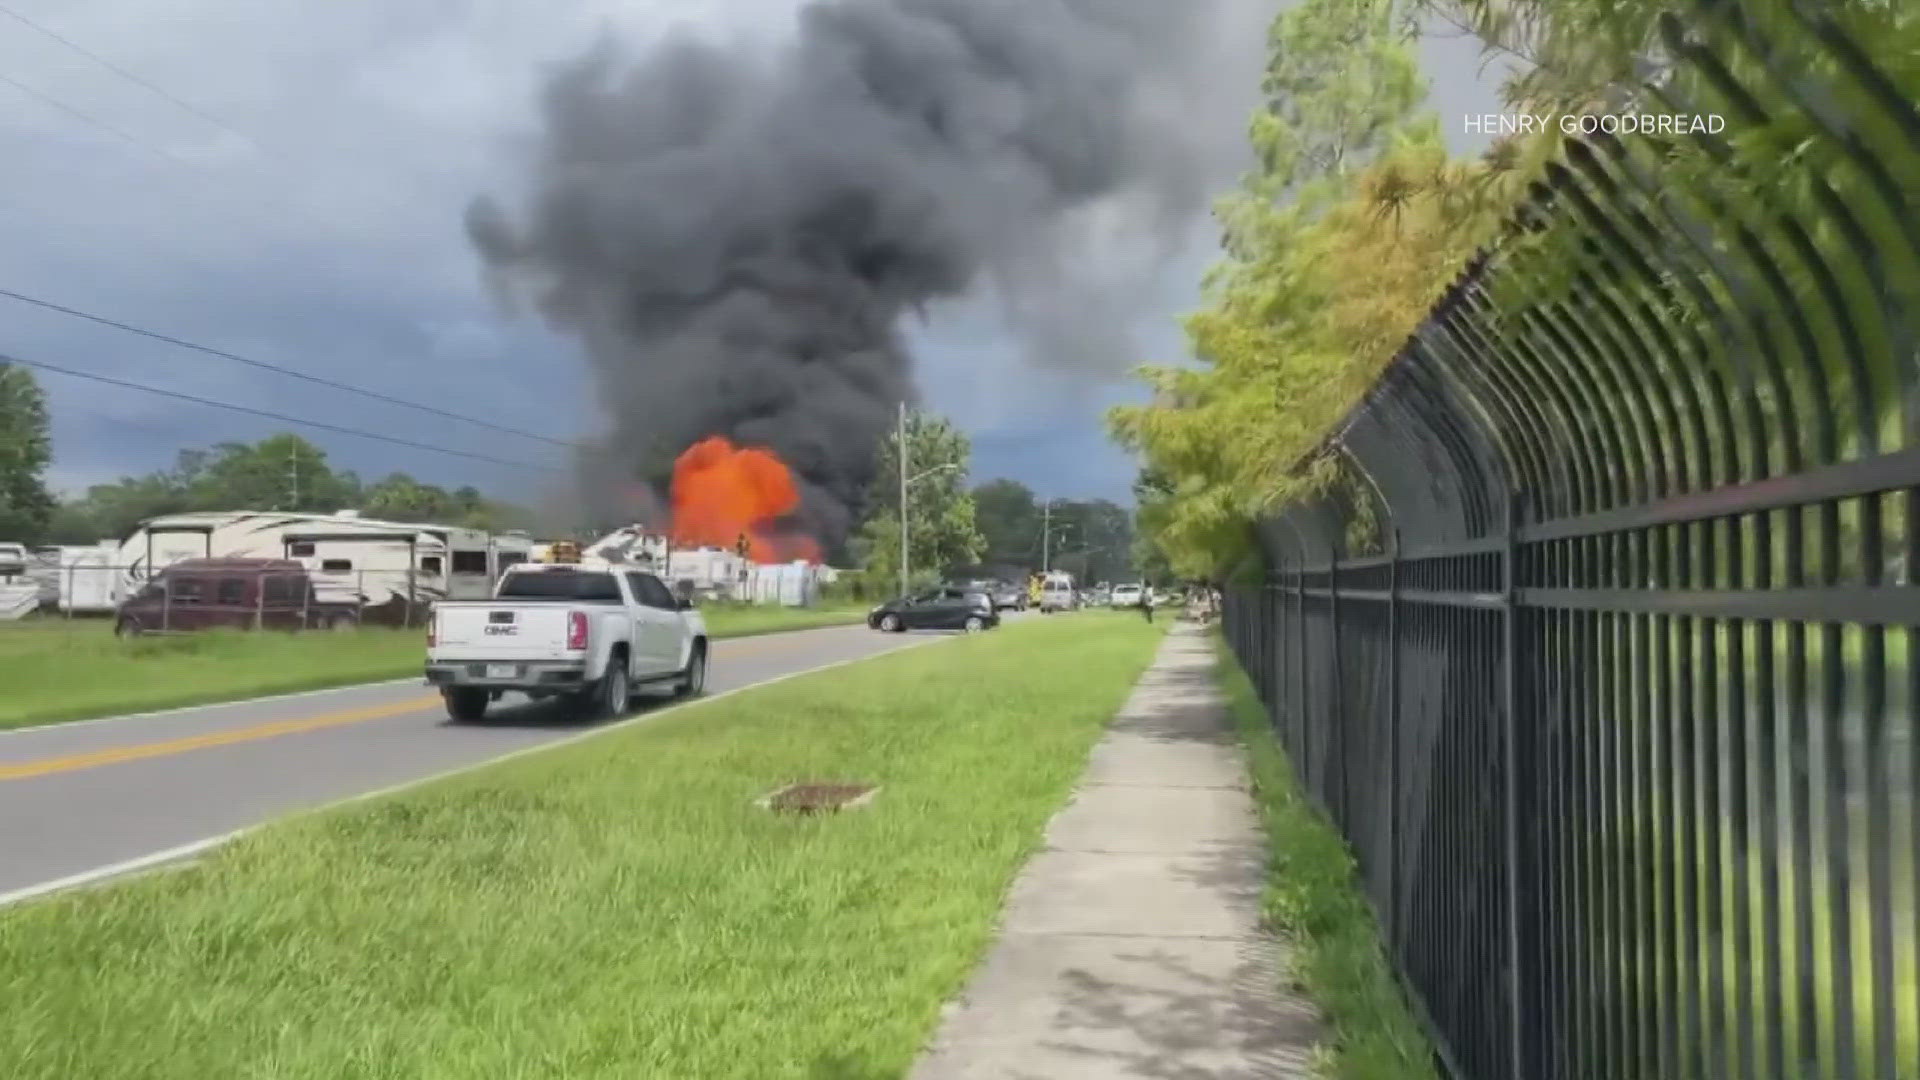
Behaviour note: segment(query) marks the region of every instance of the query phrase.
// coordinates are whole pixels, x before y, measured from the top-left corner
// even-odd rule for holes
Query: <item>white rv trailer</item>
[[[119,564],[118,599],[132,594],[152,573],[182,559],[205,557],[254,558],[291,558],[304,564],[312,576],[317,596],[328,601],[357,600],[377,612],[392,608],[401,621],[411,621],[410,597],[416,603],[445,595],[446,548],[443,540],[420,532],[418,527],[364,519],[349,512],[335,515],[275,512],[209,512],[169,515],[143,522],[121,544],[115,561]]]
[[[25,575],[30,562],[29,550],[21,543],[0,541],[0,579],[8,579]]]
[[[272,512],[189,513],[151,519],[132,532],[118,547],[120,597],[127,595],[156,570],[182,559],[199,557],[284,558],[302,562],[313,577],[316,594],[325,599],[360,599],[369,621],[417,622],[423,606],[442,598],[485,598],[501,568],[525,559],[531,543],[523,534],[492,536],[485,532],[438,525],[395,522],[363,518],[351,510],[331,515]]]
[[[482,530],[427,524],[385,522],[337,516],[313,527],[290,528],[283,537],[285,557],[308,563],[318,591],[353,587],[369,606],[400,605],[400,597],[410,597],[415,606],[429,605],[436,599],[483,600],[492,597],[495,583],[510,566],[529,560],[534,545],[524,533],[490,534]],[[379,621],[398,621],[411,626],[426,610],[402,612],[398,606]],[[367,585],[375,572],[384,574],[388,590],[383,599],[374,599]],[[357,567],[351,556],[357,551],[363,558]]]
[[[0,542],[0,622],[20,619],[38,609],[41,603],[40,584],[31,574],[36,564],[34,558],[24,545],[11,542]]]
[[[602,558],[633,563],[659,575],[674,589],[690,588],[694,593],[711,598],[742,599],[751,597],[753,564],[734,552],[713,546],[672,547],[666,535],[650,531],[643,525],[637,524],[619,529],[585,546],[583,550]]]
[[[117,541],[104,541],[93,545],[61,545],[38,548],[31,553],[26,577],[38,583],[41,607],[66,612],[109,612],[113,610],[112,592],[114,581],[112,562],[119,545]]]
[[[117,541],[105,541],[91,546],[63,546],[58,548],[58,562],[56,570],[57,607],[61,612],[69,614],[108,614],[114,611],[116,604],[115,590],[117,577],[115,561],[120,545]]]

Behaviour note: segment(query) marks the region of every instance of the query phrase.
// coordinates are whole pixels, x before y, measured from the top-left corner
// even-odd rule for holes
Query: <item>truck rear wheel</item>
[[[626,668],[626,657],[616,654],[609,658],[607,669],[603,676],[585,696],[582,704],[588,719],[607,719],[623,715],[631,707],[632,691]]]
[[[694,697],[703,692],[706,683],[707,667],[707,654],[704,646],[696,644],[692,650],[687,664],[675,686],[676,695],[682,697]]]
[[[493,695],[485,688],[472,688],[454,687],[444,689],[442,693],[449,717],[456,722],[475,722],[484,718]]]

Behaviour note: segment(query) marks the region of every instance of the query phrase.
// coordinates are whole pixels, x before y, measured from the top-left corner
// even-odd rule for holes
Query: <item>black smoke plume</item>
[[[582,480],[606,512],[635,477],[659,489],[681,449],[710,433],[774,449],[802,480],[802,523],[833,550],[858,522],[880,441],[913,388],[902,317],[985,285],[998,289],[1010,321],[1046,361],[1113,372],[1137,362],[1114,332],[1115,306],[1088,295],[1089,214],[1123,215],[1125,230],[1164,237],[1191,221],[1237,162],[1223,163],[1220,146],[1236,144],[1255,81],[1243,68],[1268,13],[1252,0],[818,0],[801,10],[795,36],[772,55],[677,38],[635,57],[608,39],[557,73],[544,93],[544,141],[533,200],[520,224],[484,198],[469,209],[468,231],[497,282],[534,300],[550,324],[581,339],[594,366],[611,433],[582,466]]]

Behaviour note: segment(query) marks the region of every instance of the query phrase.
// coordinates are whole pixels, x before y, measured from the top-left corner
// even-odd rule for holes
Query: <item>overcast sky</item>
[[[514,195],[528,178],[536,94],[548,65],[573,57],[604,24],[637,43],[675,27],[774,41],[786,33],[800,0],[335,0],[322,4],[235,4],[227,0],[0,0],[0,287],[350,384],[566,440],[599,427],[578,347],[498,308],[484,291],[460,216],[475,194]],[[1070,384],[1033,372],[987,302],[937,308],[912,329],[923,396],[973,436],[976,479],[1012,475],[1050,496],[1127,498],[1134,465],[1105,439],[1099,418],[1108,405],[1138,396],[1130,384]],[[562,465],[563,449],[326,389],[0,298],[0,353],[524,463]],[[67,490],[168,465],[178,448],[261,437],[288,425],[42,372],[54,419],[54,486]],[[549,475],[309,430],[337,465],[374,477],[399,469],[445,485],[468,483],[523,499]],[[1214,233],[1197,220],[1186,249],[1161,263],[1135,314],[1134,339],[1143,360],[1179,360],[1184,348],[1175,318],[1194,304]],[[1457,116],[1497,108],[1492,76],[1481,74],[1473,42],[1432,38],[1423,51],[1450,137],[1469,147]],[[6,14],[20,14],[130,73],[122,76]]]

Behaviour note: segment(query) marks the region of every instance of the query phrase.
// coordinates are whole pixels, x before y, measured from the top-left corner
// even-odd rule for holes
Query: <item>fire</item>
[[[708,545],[732,549],[743,534],[748,540],[748,555],[756,564],[796,561],[820,562],[819,546],[809,537],[781,530],[778,521],[799,507],[799,495],[790,470],[770,449],[736,446],[723,436],[711,436],[692,445],[676,459],[671,488],[674,543],[685,546]]]

